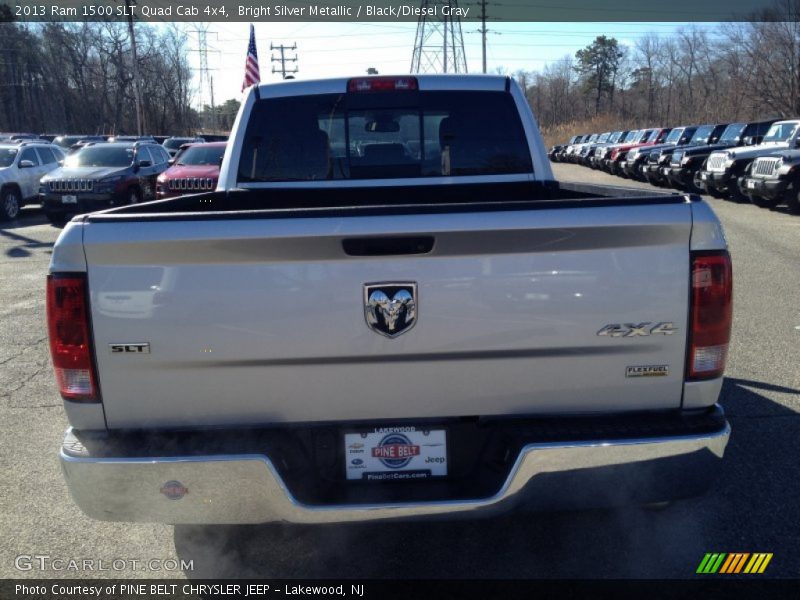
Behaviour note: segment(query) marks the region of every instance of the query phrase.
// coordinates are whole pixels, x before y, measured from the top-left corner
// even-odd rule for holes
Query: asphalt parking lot
[[[272,525],[252,527],[207,527],[104,523],[85,518],[69,499],[56,457],[66,420],[50,371],[44,312],[45,273],[58,230],[49,226],[37,208],[26,208],[16,222],[0,224],[0,422],[4,425],[0,456],[0,578],[39,577],[249,577],[468,578],[596,577],[691,578],[705,552],[774,552],[765,577],[798,577],[800,573],[800,482],[797,466],[800,444],[800,219],[779,208],[775,211],[708,198],[725,226],[735,266],[735,321],[722,402],[734,430],[718,482],[705,497],[683,501],[659,512],[637,508],[509,516],[496,520],[311,527]],[[31,562],[18,556],[46,555],[53,559],[138,560],[193,560],[192,569],[134,569],[129,561],[123,570],[89,571],[23,569]],[[558,179],[618,185],[641,185],[576,166],[555,165]]]

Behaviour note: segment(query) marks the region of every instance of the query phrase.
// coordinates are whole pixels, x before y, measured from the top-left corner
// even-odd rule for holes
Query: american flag
[[[260,72],[257,53],[253,23],[250,26],[250,36],[246,61],[245,70],[245,74],[242,86],[242,91],[250,86],[260,82]]]

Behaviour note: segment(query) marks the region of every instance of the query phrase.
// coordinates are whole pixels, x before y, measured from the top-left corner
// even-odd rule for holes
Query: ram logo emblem
[[[367,324],[373,331],[390,338],[396,337],[410,330],[416,323],[418,305],[417,298],[417,283],[383,283],[381,284],[364,284],[365,317]]]

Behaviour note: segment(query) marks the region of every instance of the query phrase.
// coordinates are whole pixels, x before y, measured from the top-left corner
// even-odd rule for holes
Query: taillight
[[[58,385],[63,398],[81,402],[99,402],[93,361],[89,322],[89,312],[86,275],[82,273],[49,274],[47,281],[47,313],[49,340],[52,360]]]
[[[730,256],[726,250],[717,252],[698,252],[691,255],[691,271],[689,351],[685,377],[692,380],[716,378],[723,374],[728,350],[732,320],[732,270]]]
[[[409,91],[418,89],[418,80],[414,77],[362,77],[348,80],[348,92],[367,92],[390,91]]]

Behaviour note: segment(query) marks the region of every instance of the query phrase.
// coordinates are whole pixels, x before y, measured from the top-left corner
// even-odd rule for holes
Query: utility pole
[[[287,74],[293,74],[299,72],[296,65],[293,70],[288,70],[286,67],[286,62],[292,62],[297,63],[298,59],[296,55],[293,57],[286,57],[285,52],[288,51],[296,51],[297,47],[295,42],[291,47],[282,44],[277,46],[270,44],[270,48],[271,52],[275,50],[280,50],[280,57],[278,58],[271,55],[271,62],[280,62],[280,68],[276,69],[273,65],[272,70],[272,74],[281,73],[283,79],[286,79]]]
[[[486,0],[480,0],[481,6],[481,19],[482,25],[480,30],[479,30],[482,36],[482,71],[485,75],[487,71],[486,40],[487,29],[486,24]]]
[[[212,120],[211,125],[214,132],[218,131],[217,122],[217,115],[215,107],[214,94],[214,85],[213,76],[211,76],[210,79],[211,106],[212,112]]]
[[[125,0],[126,12],[128,19],[128,24],[132,50],[132,59],[133,63],[132,68],[136,113],[137,135],[140,136],[143,134],[143,116],[141,104],[140,84],[138,72],[138,61],[134,28],[133,19],[133,11],[130,4],[135,4],[137,0]]]

